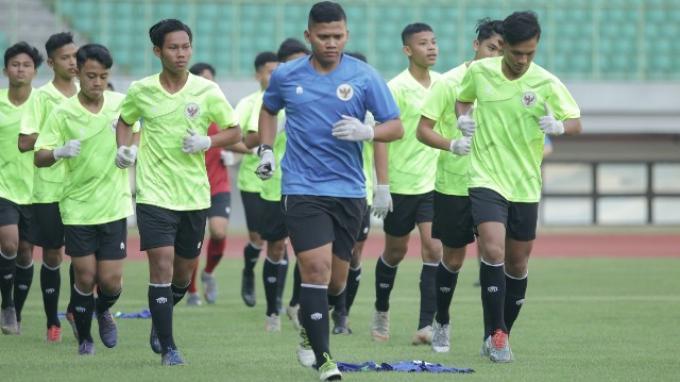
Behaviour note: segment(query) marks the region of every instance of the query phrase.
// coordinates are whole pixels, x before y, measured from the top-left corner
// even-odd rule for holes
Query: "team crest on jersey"
[[[353,89],[350,84],[345,83],[340,85],[339,85],[337,89],[336,90],[336,94],[339,99],[345,101],[349,101],[353,96]]]
[[[295,91],[297,95],[302,95],[304,91],[303,87],[298,85],[299,86],[297,86]]]
[[[185,110],[185,116],[189,119],[194,119],[200,115],[200,108],[198,104],[194,103],[190,103],[186,105]]]
[[[525,107],[531,107],[535,105],[536,103],[537,98],[535,93],[531,91],[528,91],[523,94],[522,98],[522,102]]]

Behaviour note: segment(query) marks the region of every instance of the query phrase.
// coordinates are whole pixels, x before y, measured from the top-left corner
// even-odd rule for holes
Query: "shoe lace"
[[[336,363],[334,362],[328,353],[323,353],[323,358],[324,356],[325,362],[321,365],[320,369],[321,371],[325,371],[325,370],[337,367]]]
[[[492,343],[494,348],[498,349],[505,348],[507,343],[507,334],[501,330],[497,329],[492,337]]]
[[[308,337],[304,328],[303,327],[300,331],[300,335],[302,340],[300,344],[303,348],[308,349],[306,348],[311,348],[311,345]]]

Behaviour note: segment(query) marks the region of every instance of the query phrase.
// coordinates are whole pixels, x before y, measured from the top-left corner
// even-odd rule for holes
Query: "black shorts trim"
[[[261,198],[259,193],[253,192],[241,191],[241,197],[244,209],[247,227],[249,232],[255,232],[260,233],[260,225],[261,225],[264,206],[264,200]]]
[[[211,197],[211,205],[207,213],[208,218],[217,217],[222,217],[228,219],[230,218],[231,206],[231,194],[228,192],[224,192],[222,193],[218,193],[212,196]]]
[[[470,202],[469,197],[448,195],[437,192],[434,193],[434,215],[432,229],[432,237],[440,240],[445,247],[454,248],[461,248],[474,241],[474,233]]]
[[[156,206],[145,204],[136,204],[137,220],[140,237],[140,250],[144,251],[155,248],[171,246],[175,248],[175,255],[189,259],[199,257],[201,250],[205,231],[207,216],[207,209],[202,210],[180,211],[171,210]]]
[[[357,242],[362,242],[367,240],[371,225],[371,206],[367,206],[362,218],[360,227],[359,232],[356,239]]]
[[[33,225],[32,218],[33,216],[32,205],[19,205],[7,199],[0,198],[0,226],[11,225],[18,225],[19,240],[33,243]]]
[[[401,237],[408,235],[414,229],[417,224],[431,222],[433,221],[434,211],[433,205],[434,195],[434,191],[423,194],[413,195],[395,194],[391,194],[393,203],[393,211],[388,213],[384,220],[383,228],[385,233],[392,236]]]
[[[506,236],[514,240],[521,241],[530,241],[535,240],[538,214],[538,203],[525,203],[511,202],[507,200],[501,195],[491,189],[483,188],[470,188],[469,191],[473,223],[475,227],[482,223],[491,221],[503,223],[506,227]]]
[[[64,229],[65,235],[65,250],[66,254],[72,257],[81,257],[94,254],[98,261],[105,260],[121,260],[125,258],[127,254],[127,219],[124,218],[113,222],[95,225],[65,225]]]
[[[33,244],[41,247],[45,249],[59,249],[64,246],[64,227],[61,217],[58,202],[52,203],[36,203],[32,205],[33,217]]]

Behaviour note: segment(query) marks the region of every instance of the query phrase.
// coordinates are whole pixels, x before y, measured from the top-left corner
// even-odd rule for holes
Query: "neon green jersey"
[[[445,139],[458,139],[463,136],[457,125],[457,118],[455,112],[455,105],[458,88],[467,69],[466,64],[462,64],[443,74],[441,78],[433,84],[431,90],[422,107],[422,115],[436,122],[437,130]],[[447,151],[440,150],[436,169],[435,190],[440,193],[448,195],[463,196],[468,196],[468,180],[469,156],[459,156]]]
[[[32,101],[28,106],[22,117],[20,133],[25,135],[38,134],[42,132],[46,122],[54,108],[63,102],[69,99],[55,87],[51,81],[37,89]],[[52,203],[60,201],[64,172],[63,166],[59,161],[55,165],[45,168],[34,168],[33,203]]]
[[[258,120],[260,110],[262,103],[263,91],[260,90],[245,97],[236,105],[236,112],[239,117],[240,124],[244,137],[250,132],[258,133]],[[240,164],[237,183],[239,190],[249,192],[259,193],[262,188],[262,180],[258,178],[255,172],[260,160],[258,156],[253,153],[244,154]],[[258,116],[253,119],[256,114]]]
[[[421,115],[421,109],[424,101],[432,88],[426,88],[413,78],[409,71],[405,70],[387,83],[400,110],[400,116],[405,133],[401,139],[388,144],[388,170],[390,185],[390,192],[398,194],[415,195],[429,192],[433,190],[435,181],[437,150],[427,146],[418,141],[416,137],[416,131]],[[430,77],[433,84],[441,75],[431,71]]]
[[[18,148],[18,139],[22,116],[28,108],[34,97],[36,91],[32,90],[27,100],[19,106],[14,105],[8,98],[9,89],[0,89],[0,167],[2,175],[0,179],[0,197],[11,201],[17,204],[30,204],[32,200],[32,194],[34,170],[32,150],[21,154]]]
[[[104,95],[104,102],[100,111],[95,114],[85,108],[77,97],[73,97],[57,107],[46,123],[34,146],[36,150],[52,150],[63,145],[70,140],[80,140],[82,149],[77,157],[61,159],[64,169],[64,182],[62,198],[58,204],[64,225],[94,225],[112,222],[132,215],[132,201],[128,173],[127,169],[119,169],[115,164],[117,149],[115,130],[124,94],[106,91]],[[139,131],[139,125],[135,123],[134,131]]]
[[[188,135],[187,130],[192,129],[201,135],[206,135],[210,124],[214,121],[220,129],[236,127],[238,123],[236,115],[216,83],[190,73],[187,81],[182,89],[171,95],[161,86],[158,73],[132,83],[121,107],[121,118],[130,125],[141,118],[143,122],[140,144],[137,161],[137,202],[177,211],[198,210],[210,208],[210,190],[204,158],[204,153],[187,154],[182,151],[183,140]]]
[[[545,137],[538,124],[539,118],[545,115],[544,103],[548,103],[557,120],[580,118],[580,111],[575,101],[567,89],[555,76],[533,62],[526,73],[516,80],[508,80],[502,72],[502,56],[477,61],[470,66],[463,79],[457,98],[463,102],[477,102],[474,114],[477,125],[473,140],[470,169],[470,188],[479,187],[488,188],[497,192],[509,201],[534,203],[540,200],[542,182],[540,168]]]

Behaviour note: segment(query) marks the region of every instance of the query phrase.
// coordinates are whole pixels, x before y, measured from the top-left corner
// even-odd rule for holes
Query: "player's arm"
[[[217,147],[223,148],[229,146],[239,143],[241,140],[241,130],[238,124],[236,124],[220,130],[218,133],[208,137],[211,141],[210,148]]]
[[[18,138],[18,148],[21,153],[33,150],[34,148],[35,143],[38,137],[38,133],[33,133],[35,134],[30,134],[28,135],[24,134],[20,134]]]
[[[259,144],[261,145],[272,146],[277,132],[278,127],[278,123],[277,112],[273,112],[268,109],[263,105],[260,111],[258,122],[258,128]],[[253,139],[252,137],[249,139]]]
[[[448,151],[450,144],[450,140],[443,137],[434,130],[435,124],[437,122],[425,116],[421,116],[416,132],[416,138],[422,143],[426,145],[437,149],[442,150]]]
[[[582,131],[582,127],[580,118],[574,118],[572,119],[567,119],[563,121],[564,129],[564,134],[569,135],[576,135],[581,133]]]
[[[391,142],[402,138],[404,133],[403,125],[400,119],[396,118],[387,121],[379,124],[374,127],[374,134],[373,139],[376,143],[381,142]]]
[[[36,150],[34,154],[34,163],[36,167],[49,167],[61,159],[71,158],[79,155],[81,142],[78,140],[71,140],[65,141],[64,137],[60,134],[60,126],[56,116],[52,114],[44,129],[45,130],[40,136],[35,145]]]
[[[257,135],[257,133],[248,133],[243,139],[243,141],[237,143],[226,147],[225,149],[229,151],[231,151],[235,153],[246,154],[252,153],[251,149],[257,145],[257,143],[255,143],[251,146],[248,145],[248,136],[251,135]]]

